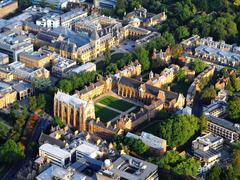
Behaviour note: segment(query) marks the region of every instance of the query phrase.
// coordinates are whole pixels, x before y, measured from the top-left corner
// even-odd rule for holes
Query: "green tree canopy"
[[[215,99],[217,95],[216,91],[213,85],[209,86],[211,87],[206,87],[202,92],[201,97],[201,101],[205,104],[210,104],[211,102],[211,100]]]
[[[51,86],[51,82],[50,78],[35,78],[32,83],[33,87],[38,90],[43,91],[47,89],[45,88],[49,88],[47,87]]]
[[[17,143],[11,139],[8,140],[8,141],[3,144],[0,148],[0,159],[2,163],[10,164],[14,164],[12,163],[16,162],[24,157],[24,152],[22,151]]]
[[[185,144],[198,130],[199,128],[198,122],[198,118],[194,116],[182,115],[178,115],[170,118],[160,124],[160,135],[162,138],[167,140],[168,144],[170,147],[174,147]],[[174,132],[173,130],[174,128]]]
[[[204,62],[198,59],[192,61],[190,66],[192,70],[193,70],[197,73],[195,74],[198,74],[204,71],[204,70],[206,66]]]
[[[149,158],[151,159],[149,160],[158,165],[159,168],[162,169],[172,172],[179,175],[183,175],[196,176],[198,173],[198,171],[200,164],[201,163],[193,158],[186,158],[186,156],[182,156],[176,151],[169,151],[164,155],[159,157]]]
[[[37,104],[38,108],[43,109],[45,108],[46,104],[46,99],[44,94],[39,94],[37,98]]]
[[[179,71],[178,70],[176,77],[177,75],[177,81],[179,81],[180,82],[185,80],[185,72],[184,68],[180,68]]]
[[[227,112],[228,116],[232,121],[236,122],[240,122],[240,97],[238,97],[234,98],[235,99],[229,101],[228,103]]]
[[[138,60],[139,60],[139,62],[142,66],[142,71],[145,71],[149,69],[150,67],[150,61],[148,57],[148,51],[147,51],[142,47],[138,47],[134,50],[133,55],[133,57]]]
[[[35,96],[31,96],[30,98],[29,96],[29,107],[30,111],[34,112],[37,108],[37,100]]]
[[[130,138],[122,136],[116,136],[114,139],[114,143],[116,144],[116,148],[120,150],[128,149],[126,150],[131,151],[132,151],[140,155],[141,155],[145,153],[149,150],[149,147],[140,140],[138,139]]]

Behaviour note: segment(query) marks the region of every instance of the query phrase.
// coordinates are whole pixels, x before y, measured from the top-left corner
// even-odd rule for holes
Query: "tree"
[[[43,9],[46,5],[46,4],[45,0],[41,0],[40,3],[40,5]]]
[[[38,77],[40,78],[35,78],[32,83],[33,87],[38,90],[42,91],[46,90],[46,87],[47,89],[50,85],[51,87],[51,82],[50,78],[44,78]]]
[[[45,108],[46,104],[46,99],[44,94],[39,94],[39,96],[37,98],[37,104],[38,108],[43,109]]]
[[[184,156],[180,155],[177,151],[168,151],[165,155],[157,157],[154,157],[151,161],[156,164],[157,164],[160,169],[163,169],[174,173],[180,175],[184,175],[195,176],[198,174],[198,170],[200,165],[199,161],[194,159],[195,158],[186,158],[186,156]]]
[[[240,97],[238,97],[234,98],[235,99],[229,101],[228,103],[227,112],[229,118],[235,122],[239,122],[240,120]]]
[[[2,163],[4,163],[9,164],[9,165],[14,163],[15,162],[16,162],[24,157],[24,152],[22,151],[17,143],[11,139],[8,140],[8,141],[3,144],[0,148],[0,159]]]
[[[28,7],[30,4],[29,0],[23,0],[23,3],[24,7]]]
[[[201,101],[205,104],[210,104],[211,102],[211,100],[215,99],[217,95],[216,91],[213,85],[209,86],[211,87],[208,87],[202,92],[201,97]]]
[[[116,73],[118,69],[117,64],[113,63],[110,64],[110,65],[106,67],[106,74],[112,74]]]
[[[148,51],[147,51],[142,47],[138,47],[134,50],[133,55],[133,57],[138,60],[139,60],[139,62],[142,66],[142,71],[145,71],[149,69],[150,67],[150,61],[148,57]]]
[[[240,0],[234,0],[234,5],[236,6],[240,6]]]
[[[120,17],[122,17],[126,11],[126,9],[125,0],[117,0],[116,6],[115,9],[115,13]]]
[[[176,33],[175,37],[179,40],[181,40],[188,37],[190,34],[187,27],[183,26],[181,26],[176,29]]]
[[[29,107],[30,111],[34,112],[37,108],[37,100],[35,96],[31,96],[30,98],[29,96]]]
[[[234,88],[236,92],[240,92],[240,78],[233,77],[232,79],[232,83],[233,87]]]
[[[134,152],[140,155],[144,154],[145,153],[149,150],[149,147],[141,141],[142,140],[127,137],[121,136],[117,136],[115,137],[114,138],[114,142],[116,146],[117,149],[120,150],[124,150],[126,152],[125,150]]]
[[[192,61],[190,66],[192,70],[193,70],[197,73],[195,74],[198,74],[204,71],[205,67],[206,66],[204,62],[198,59]]]
[[[233,166],[235,171],[237,175],[240,175],[240,170],[239,172],[240,166],[240,149],[235,149],[233,152]]]
[[[170,118],[164,121],[160,124],[160,132],[159,134],[162,138],[167,140],[168,144],[170,147],[174,147],[185,144],[198,130],[199,129],[198,118],[194,116],[184,115],[179,115],[171,117]],[[174,132],[173,130],[174,128]]]
[[[183,81],[185,80],[185,72],[184,68],[180,68],[179,71],[178,70],[176,77],[177,75],[177,81],[180,81],[178,82]]]
[[[210,172],[209,170],[208,179],[211,180],[220,180],[221,178],[220,179],[221,172],[221,168],[218,166],[213,166],[215,167],[211,168]]]
[[[171,49],[172,53],[172,57],[175,59],[177,59],[181,56],[183,52],[183,48],[182,45],[178,44],[174,45],[173,45]]]
[[[199,120],[200,120],[200,124],[199,122],[200,126],[199,124],[201,133],[202,135],[203,133],[208,131],[208,120],[206,116],[202,115]]]
[[[54,124],[55,124],[61,128],[64,126],[64,123],[63,123],[61,118],[56,116],[54,118]]]
[[[109,43],[107,41],[106,45],[106,49],[104,53],[104,56],[105,60],[104,61],[105,65],[109,65],[111,61],[111,52],[109,47]]]
[[[71,82],[72,81],[66,80],[62,80],[60,81],[59,82],[58,87],[64,92],[68,93],[72,91],[73,90],[73,86]]]

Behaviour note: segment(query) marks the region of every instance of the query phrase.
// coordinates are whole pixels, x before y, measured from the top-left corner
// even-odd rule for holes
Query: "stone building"
[[[43,53],[36,51],[34,52],[22,52],[19,56],[19,61],[25,64],[26,67],[35,68],[40,68],[45,67],[50,65],[51,57],[51,56],[52,55]]]
[[[92,83],[90,86],[86,86],[83,90],[77,91],[76,90],[76,94],[80,97],[79,98],[87,101],[92,99],[103,94],[111,91],[112,89],[112,78],[108,77],[106,78],[100,77],[98,81],[96,83]]]
[[[122,69],[112,76],[114,81],[118,81],[120,78],[124,76],[125,77],[130,77],[128,78],[135,77],[136,77],[140,75],[141,73],[141,65],[138,60],[134,60],[136,61],[130,63],[126,66],[122,68]]]
[[[15,102],[16,102],[17,98],[17,92],[8,84],[4,82],[0,82],[0,108],[4,108]]]
[[[161,73],[160,75],[157,74],[153,75],[155,74],[151,71],[149,74],[149,80],[145,83],[156,87],[159,87],[160,88],[165,86],[171,83],[175,80],[177,72],[178,72],[179,68],[179,66],[174,64],[173,64],[168,67],[170,68],[165,68]]]
[[[54,116],[60,117],[64,123],[77,129],[79,129],[85,131],[87,130],[86,124],[87,125],[86,121],[90,119],[94,119],[95,117],[95,112],[94,103],[92,100],[88,101],[80,99],[79,99],[77,95],[72,95],[72,96],[61,92],[57,92],[54,97]]]
[[[182,94],[178,94],[167,90],[150,85],[137,80],[125,77],[123,77],[119,80],[118,85],[118,95],[125,97],[136,99],[137,99],[149,105],[150,104],[155,100],[161,100],[164,105],[164,108],[171,110],[175,110],[175,109],[183,107],[185,103],[185,99],[183,95]]]
[[[6,16],[11,13],[15,12],[17,10],[18,6],[18,1],[10,0],[3,0],[1,1],[0,2],[0,18],[2,18]]]

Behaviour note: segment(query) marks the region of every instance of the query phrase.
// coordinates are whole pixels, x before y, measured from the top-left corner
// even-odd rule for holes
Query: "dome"
[[[111,161],[108,159],[107,158],[104,162],[104,164],[105,168],[109,168],[111,165]]]
[[[133,18],[131,22],[139,23],[140,21],[140,19],[138,18]]]

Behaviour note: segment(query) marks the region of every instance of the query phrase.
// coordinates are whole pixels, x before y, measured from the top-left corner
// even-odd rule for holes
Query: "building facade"
[[[80,99],[79,99],[77,95],[72,96],[61,92],[57,92],[54,97],[54,116],[61,118],[64,123],[65,124],[75,128],[78,129],[85,131],[87,130],[86,123],[87,120],[96,118],[95,117],[95,112],[94,103],[92,100],[88,101]]]
[[[46,67],[50,65],[51,58],[50,54],[45,54],[40,52],[34,51],[36,52],[24,52],[19,55],[19,61],[25,64],[26,67],[35,68],[41,68]]]

